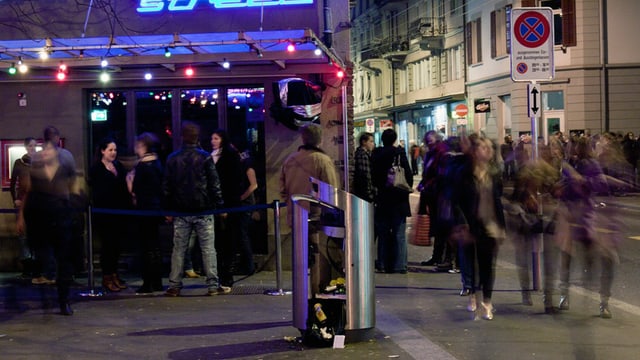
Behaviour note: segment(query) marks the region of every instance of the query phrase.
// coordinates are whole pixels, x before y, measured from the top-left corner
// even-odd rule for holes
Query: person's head
[[[590,142],[588,138],[584,137],[577,139],[575,146],[575,153],[577,157],[577,158],[582,159],[592,158],[592,151]]]
[[[368,150],[368,151],[372,151],[375,146],[374,138],[373,134],[372,134],[368,132],[362,132],[359,138],[359,142],[360,146]]]
[[[510,135],[506,135],[504,138],[505,143],[511,143],[512,141],[512,139]]]
[[[303,144],[303,145],[307,146],[318,147],[322,144],[322,129],[320,125],[314,124],[306,124],[300,128],[300,132]]]
[[[53,163],[58,160],[57,154],[58,156],[58,151],[57,144],[55,143],[51,140],[45,140],[43,144],[43,148],[41,152],[40,152],[42,160],[45,164],[49,164]]]
[[[199,141],[200,130],[200,126],[195,123],[188,121],[183,121],[181,129],[181,136],[183,144],[192,145],[197,145]]]
[[[381,136],[381,139],[383,146],[393,146],[395,143],[397,139],[397,133],[392,129],[388,129],[384,130]]]
[[[56,127],[52,126],[48,126],[44,129],[43,133],[44,141],[51,141],[57,146],[59,145],[60,137],[60,133],[59,131]]]
[[[217,129],[215,130],[214,130],[211,136],[211,141],[212,149],[216,150],[219,149],[223,149],[231,145],[230,144],[229,138],[227,132],[221,129]]]
[[[440,140],[440,136],[438,134],[435,130],[431,130],[424,134],[424,142],[429,149],[433,148],[436,144],[437,145]]]
[[[473,155],[476,162],[481,163],[488,163],[493,159],[494,155],[493,143],[487,138],[478,136],[474,137],[470,137],[471,142],[473,150]]]
[[[24,145],[28,155],[33,155],[36,151],[36,144],[37,146],[36,140],[32,137],[28,137],[24,139]]]
[[[138,157],[143,157],[145,154],[157,152],[159,141],[156,135],[152,133],[148,132],[144,132],[136,137],[134,149],[135,152]]]
[[[98,149],[100,156],[100,160],[103,161],[112,162],[116,159],[117,155],[117,146],[115,140],[112,138],[107,137],[107,138],[102,139],[98,145]]]

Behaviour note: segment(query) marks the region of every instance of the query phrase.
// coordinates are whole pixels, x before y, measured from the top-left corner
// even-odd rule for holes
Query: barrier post
[[[268,290],[264,292],[265,295],[278,296],[287,295],[291,294],[291,291],[284,291],[282,284],[282,252],[281,245],[280,222],[280,204],[279,200],[274,200],[273,204],[274,216],[274,229],[276,264],[276,290]]]
[[[88,282],[89,292],[81,293],[78,295],[85,297],[98,297],[103,295],[102,292],[96,292],[94,288],[94,277],[93,254],[92,227],[92,209],[89,205],[87,215],[87,254],[88,262],[87,266],[88,278]]]

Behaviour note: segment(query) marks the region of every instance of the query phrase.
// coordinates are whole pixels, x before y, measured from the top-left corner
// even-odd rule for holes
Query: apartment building
[[[362,1],[353,8],[352,57],[356,63],[354,70],[355,119],[366,124],[374,120],[376,133],[390,125],[396,127],[402,137],[419,139],[424,130],[435,129],[452,136],[464,126],[469,131],[482,131],[500,142],[507,133],[515,137],[532,131],[532,123],[527,110],[527,82],[514,82],[511,75],[510,38],[512,9],[524,7],[548,7],[552,9],[554,77],[539,83],[541,109],[534,123],[538,134],[546,139],[555,131],[570,133],[587,133],[639,131],[640,125],[636,120],[639,105],[635,99],[640,89],[640,59],[638,31],[640,24],[634,17],[640,10],[640,2],[629,0],[488,0],[446,1],[442,0],[404,1]]]

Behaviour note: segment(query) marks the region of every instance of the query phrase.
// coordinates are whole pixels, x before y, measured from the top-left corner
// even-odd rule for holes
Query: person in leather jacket
[[[222,208],[224,204],[221,191],[219,177],[213,160],[210,155],[198,146],[200,128],[196,123],[184,122],[182,126],[182,148],[170,154],[167,159],[163,181],[163,192],[164,208],[171,211],[193,213],[193,215],[167,217],[167,221],[173,221],[174,229],[169,287],[165,294],[174,297],[179,295],[182,288],[182,283],[185,252],[189,242],[189,238],[192,231],[197,235],[202,254],[203,269],[205,273],[208,295],[213,295],[229,293],[231,289],[221,285],[218,277],[215,245],[214,218],[212,214],[200,214],[216,208]]]

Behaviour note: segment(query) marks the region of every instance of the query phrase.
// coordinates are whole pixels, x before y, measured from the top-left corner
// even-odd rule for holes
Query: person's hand
[[[17,198],[14,202],[14,206],[17,208],[21,208],[23,203],[23,201],[18,199]]]
[[[25,224],[24,217],[21,215],[19,215],[17,220],[16,225],[17,233],[20,235],[24,235],[25,233]]]

